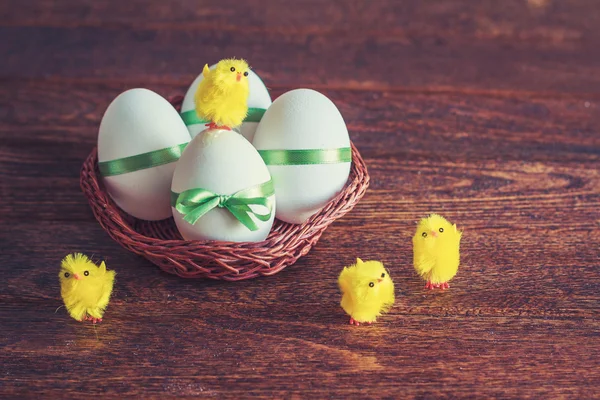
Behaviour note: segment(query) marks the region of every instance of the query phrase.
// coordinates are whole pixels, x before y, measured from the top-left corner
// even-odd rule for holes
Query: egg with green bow
[[[272,103],[270,95],[264,83],[257,73],[250,68],[248,78],[249,87],[248,108],[248,114],[242,125],[237,129],[247,140],[252,141],[259,122],[265,111]],[[183,100],[181,111],[182,118],[187,127],[192,138],[197,135],[206,128],[206,122],[199,119],[195,110],[194,97],[199,84],[203,79],[203,75],[201,72],[190,86]],[[212,70],[216,67],[216,63],[208,68]]]
[[[275,194],[269,171],[258,152],[246,139],[236,132],[225,130],[205,130],[194,138],[187,146],[177,164],[173,177],[171,189],[171,205],[174,219],[178,229],[185,240],[213,240],[233,242],[256,242],[265,240],[270,232],[275,216]]]

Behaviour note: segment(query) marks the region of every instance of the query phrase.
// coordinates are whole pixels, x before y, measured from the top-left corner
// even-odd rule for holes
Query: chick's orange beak
[[[437,237],[438,236],[438,232],[433,230],[432,229],[431,234],[433,237]]]
[[[238,81],[240,81],[242,76],[241,72],[238,72],[236,77],[236,81],[240,82]]]
[[[83,279],[82,278],[81,275],[74,273],[76,274],[73,274],[74,279],[79,280]]]
[[[377,282],[380,283],[384,280],[382,279],[378,279]]]

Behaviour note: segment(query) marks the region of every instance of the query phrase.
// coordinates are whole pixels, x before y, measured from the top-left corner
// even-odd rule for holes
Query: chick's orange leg
[[[450,285],[446,282],[444,282],[440,284],[439,287],[442,290],[451,288],[450,287]]]

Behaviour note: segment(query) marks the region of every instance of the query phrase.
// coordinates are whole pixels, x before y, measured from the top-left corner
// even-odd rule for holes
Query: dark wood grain
[[[1,5],[0,35],[11,39],[0,42],[0,54],[8,55],[0,66],[0,76],[37,77],[43,76],[61,80],[96,80],[111,79],[120,83],[141,78],[146,84],[157,81],[179,83],[191,81],[205,63],[232,55],[249,59],[259,74],[278,85],[381,89],[394,88],[440,90],[482,90],[597,94],[600,88],[600,78],[593,72],[600,64],[600,35],[596,28],[600,22],[594,0],[573,2],[506,0],[501,7],[492,2],[455,1],[442,3],[413,0],[399,4],[393,0],[361,1],[349,5],[346,1],[308,1],[291,8],[286,1],[219,2],[200,4],[189,1],[179,7],[138,1],[124,5],[121,1],[99,2],[33,2],[25,5],[12,0]]]
[[[600,15],[596,1],[508,0],[504,2],[432,1],[299,1],[292,7],[285,1],[160,2],[22,1],[5,0],[0,5],[0,248],[0,398],[80,398],[93,393],[112,398],[216,397],[321,398],[600,398],[600,83]],[[166,96],[183,93],[204,64],[232,54],[248,58],[276,96],[301,85],[321,90],[337,104],[371,173],[371,188],[354,210],[329,228],[309,254],[276,276],[234,283],[180,279],[166,274],[113,242],[94,219],[78,186],[79,168],[95,144],[99,121],[109,102],[124,89],[146,87]],[[448,292],[428,292],[412,270],[411,238],[417,219],[430,212],[440,212],[464,229],[461,269]],[[103,323],[96,327],[72,321],[61,306],[57,275],[62,256],[80,250],[118,272],[115,292]],[[397,287],[397,306],[372,327],[351,327],[338,304],[337,273],[357,256],[384,261]]]

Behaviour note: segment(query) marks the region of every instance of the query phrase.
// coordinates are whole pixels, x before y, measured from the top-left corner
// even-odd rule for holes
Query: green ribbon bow
[[[171,205],[184,216],[184,220],[190,224],[194,224],[204,215],[211,210],[217,207],[226,208],[234,217],[251,231],[255,231],[259,229],[253,220],[252,215],[260,221],[268,221],[271,217],[272,210],[273,206],[272,201],[269,197],[275,194],[273,183],[270,179],[267,182],[241,190],[231,195],[220,195],[205,189],[190,189],[180,193],[171,192]],[[254,205],[266,207],[268,212],[264,214],[254,211],[249,206]]]
[[[110,176],[123,174],[153,167],[177,161],[180,157],[184,149],[188,143],[183,143],[178,145],[145,153],[114,160],[98,162],[99,169],[102,176],[106,177]]]
[[[186,126],[198,124],[206,124],[212,122],[207,120],[200,118],[197,114],[195,110],[184,111],[180,114]],[[248,108],[248,112],[246,118],[245,116],[244,122],[260,122],[263,116],[267,109],[261,108]]]
[[[266,165],[299,165],[322,164],[328,164],[352,162],[352,152],[350,147],[345,148],[323,149],[282,150],[258,150]]]

